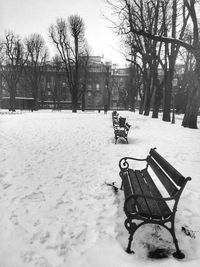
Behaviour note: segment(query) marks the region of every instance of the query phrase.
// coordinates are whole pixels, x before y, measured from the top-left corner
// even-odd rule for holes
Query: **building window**
[[[49,90],[50,86],[50,82],[47,82],[47,87]]]
[[[5,96],[7,92],[6,89],[3,88],[2,91],[2,95]]]
[[[88,92],[88,97],[91,97],[92,93],[91,95],[91,92]]]
[[[4,81],[2,81],[2,87],[6,87],[6,82]]]
[[[100,84],[98,82],[96,85],[96,90],[99,91],[100,89]]]
[[[100,107],[100,101],[98,100],[95,101],[96,103],[97,108],[99,105]]]
[[[90,84],[88,84],[88,90],[92,90],[92,85]]]

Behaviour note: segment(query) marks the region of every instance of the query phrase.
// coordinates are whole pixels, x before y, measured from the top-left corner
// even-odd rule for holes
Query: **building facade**
[[[102,57],[90,57],[88,62],[87,71],[80,77],[79,88],[79,93],[78,108],[83,108],[83,104],[85,109],[102,109],[106,105],[112,109],[126,108],[126,101],[128,89],[127,87],[128,73],[128,68],[119,68],[115,65],[114,67],[110,62],[103,62]],[[41,76],[39,86],[37,89],[37,93],[38,109],[44,109],[52,108],[71,109],[71,95],[66,76],[66,74],[63,68],[58,68],[49,62],[39,75]],[[16,88],[15,97],[15,104],[16,108],[25,109],[30,109],[34,105],[35,93],[33,87],[31,85],[25,66],[25,71],[21,76]],[[2,73],[0,73],[0,108],[5,108],[9,109],[9,89],[6,82],[3,77]]]

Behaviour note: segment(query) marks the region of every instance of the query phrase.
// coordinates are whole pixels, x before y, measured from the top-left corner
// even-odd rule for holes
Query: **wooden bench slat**
[[[138,204],[139,204],[137,208],[141,216],[147,217],[151,217],[151,213],[147,204],[146,200],[144,198],[140,197],[138,197],[137,200]],[[143,194],[143,192],[142,191],[136,175],[135,176],[135,172],[131,169],[128,170],[130,171],[128,171],[132,186],[133,190],[134,190],[134,194]]]
[[[153,198],[154,197],[158,197],[162,198],[162,196],[160,192],[154,182],[147,170],[148,169],[141,170],[144,175],[148,185],[149,189],[152,193]],[[164,200],[162,201],[157,201],[157,204],[161,213],[163,218],[166,218],[170,216],[172,212],[171,211],[169,207],[165,201]]]
[[[149,155],[147,158],[147,162],[151,167],[164,186],[169,194],[170,196],[174,196],[174,195],[178,190],[177,188],[169,178],[156,163]]]
[[[155,159],[157,162],[164,170],[173,180],[178,186],[182,186],[185,181],[185,177],[181,174],[168,162],[159,154],[158,153],[155,149],[151,149],[149,155],[150,153],[151,157],[155,158]]]
[[[133,195],[133,191],[131,191],[130,180],[128,176],[128,173],[126,173],[125,175],[124,173],[123,179],[123,183],[125,198],[126,200],[129,196]],[[128,211],[131,213],[135,213],[137,212],[135,204],[135,201],[132,199],[131,198],[129,202],[128,200],[127,207]]]
[[[142,172],[137,170],[135,171],[137,178],[138,176],[138,181],[140,185],[142,192],[144,195],[151,196],[153,197],[155,194],[155,188],[151,187],[150,189],[147,184],[145,178]],[[152,219],[153,218],[161,218],[162,216],[162,212],[160,210],[156,200],[150,199],[146,199],[147,204],[151,214]]]
[[[126,200],[129,196],[133,195],[134,192],[131,190],[132,188],[130,185],[130,181],[128,175],[128,173],[126,173],[125,175],[124,173],[123,179],[123,183],[125,198]]]

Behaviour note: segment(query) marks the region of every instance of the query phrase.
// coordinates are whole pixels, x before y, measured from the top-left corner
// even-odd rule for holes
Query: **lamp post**
[[[175,122],[175,87],[177,86],[178,80],[176,77],[172,80],[172,88],[173,86],[172,91],[172,109],[173,107],[172,113],[173,111],[172,116],[172,122],[170,123],[174,124]]]

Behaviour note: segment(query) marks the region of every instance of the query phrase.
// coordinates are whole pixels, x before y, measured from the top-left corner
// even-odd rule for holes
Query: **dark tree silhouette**
[[[68,18],[68,21],[62,19],[57,19],[56,24],[50,26],[49,31],[50,37],[57,49],[64,66],[66,74],[67,82],[71,94],[72,100],[72,112],[77,112],[77,107],[79,92],[79,73],[80,57],[85,55],[86,45],[85,46],[84,31],[85,27],[83,21],[79,15],[73,15]]]
[[[38,108],[38,93],[42,75],[46,66],[46,63],[48,54],[46,46],[44,41],[41,35],[37,34],[31,34],[25,41],[26,48],[28,53],[28,59],[26,69],[25,67],[26,76],[31,86],[32,94],[33,97],[35,102],[35,110],[39,109]]]
[[[5,38],[6,39],[1,42],[1,63],[0,65],[3,78],[7,84],[10,96],[10,105],[9,110],[11,111],[15,111],[15,101],[17,85],[18,84],[28,57],[28,54],[25,52],[23,43],[21,40],[21,38],[10,31],[10,32],[6,33]]]

